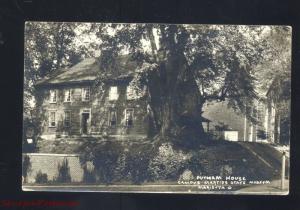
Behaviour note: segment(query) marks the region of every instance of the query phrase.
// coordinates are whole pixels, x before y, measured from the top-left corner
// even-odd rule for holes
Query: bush
[[[95,167],[95,170],[99,177],[99,181],[108,184],[112,183],[116,178],[117,173],[118,174],[120,175],[123,170],[121,167],[120,160],[120,154],[124,153],[124,148],[119,143],[111,142],[106,142],[106,143],[98,145],[93,148],[91,152],[92,154],[90,155],[92,158],[85,161],[92,161]]]
[[[150,160],[154,157],[155,153],[154,149],[151,144],[147,144],[149,145],[135,145],[131,146],[125,160],[126,167],[125,168],[125,173],[129,175],[129,179],[135,184],[140,184],[146,181],[151,181],[152,179],[151,175],[149,173],[148,169]]]
[[[186,154],[179,150],[175,150],[172,145],[171,143],[163,143],[158,149],[158,155],[150,160],[149,165],[149,170],[148,168],[149,173],[155,181],[156,180],[177,180],[187,165],[188,160],[192,157],[191,156],[190,154]]]
[[[81,156],[81,162],[92,161],[95,167],[95,171],[99,180],[99,182],[109,184],[116,182],[120,182],[129,181],[135,184],[139,184],[150,181],[167,180],[177,180],[186,168],[188,160],[191,158],[191,155],[173,147],[173,144],[167,143],[160,144],[155,147],[151,144],[136,144],[126,145],[126,147],[119,142],[104,142],[106,143],[96,145],[88,148],[89,152],[84,154],[86,156]],[[84,177],[84,183],[93,182],[95,179],[91,173],[86,171]]]
[[[80,159],[84,169],[86,161],[91,161],[95,168],[95,175],[100,183],[110,184],[114,182],[119,182],[130,181],[136,184],[141,183],[150,179],[148,168],[149,163],[150,159],[154,156],[153,148],[151,144],[134,144],[128,145],[127,143],[125,147],[122,142],[113,142],[109,141],[101,144],[86,145],[84,154],[82,155]],[[85,179],[94,179],[93,177],[87,178],[94,175],[88,174],[91,172],[85,172],[84,179],[83,181],[89,181]]]
[[[35,183],[41,184],[42,183],[47,183],[48,181],[48,179],[47,174],[43,173],[40,171],[39,170],[35,177]]]
[[[201,156],[200,152],[196,152],[198,153],[193,153],[192,156],[188,162],[189,170],[191,170],[192,173],[198,175],[203,175],[201,174],[205,173],[205,166],[209,165],[210,163],[207,162],[207,165],[203,164],[203,161],[205,164],[205,159],[204,161],[202,154]]]
[[[83,183],[96,183],[96,174],[94,169],[92,169],[88,168],[86,164],[85,164],[83,168]]]
[[[66,159],[64,159],[62,163],[62,165],[58,164],[58,175],[54,181],[58,183],[70,183],[71,181],[70,169],[68,164],[68,160]]]
[[[28,155],[24,155],[22,165],[22,174],[24,178],[24,182],[27,182],[27,178],[28,174],[31,170],[31,164],[30,157]]]

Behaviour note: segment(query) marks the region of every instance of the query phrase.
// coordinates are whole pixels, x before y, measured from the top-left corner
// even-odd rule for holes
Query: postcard
[[[27,191],[66,191],[158,193],[287,195],[289,191],[291,74],[291,54],[292,30],[290,26],[241,25],[162,24],[138,23],[25,22],[24,39],[24,95],[22,175],[22,190]]]

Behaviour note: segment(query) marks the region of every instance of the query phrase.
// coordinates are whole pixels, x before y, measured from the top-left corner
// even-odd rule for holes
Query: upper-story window
[[[57,90],[50,90],[50,103],[56,103],[57,101]]]
[[[49,127],[56,127],[56,111],[49,111]]]
[[[86,87],[82,89],[82,100],[85,101],[89,101],[90,99],[90,87]]]
[[[111,86],[109,92],[109,99],[110,101],[115,100],[117,100],[119,95],[118,94],[118,90],[117,86]]]
[[[131,100],[134,99],[134,95],[135,93],[133,87],[129,86],[127,86],[126,91],[126,96],[127,100]]]
[[[71,89],[67,89],[66,91],[65,89],[64,96],[64,102],[71,102]]]

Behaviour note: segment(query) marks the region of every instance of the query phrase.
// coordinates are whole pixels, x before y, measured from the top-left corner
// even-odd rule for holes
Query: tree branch
[[[147,31],[147,34],[150,41],[152,54],[153,56],[153,58],[156,63],[158,62],[157,53],[157,47],[155,41],[155,39],[153,33],[153,27],[149,26],[146,27]]]

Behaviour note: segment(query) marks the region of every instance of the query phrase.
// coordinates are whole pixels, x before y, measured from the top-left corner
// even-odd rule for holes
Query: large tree
[[[39,23],[26,23],[25,34],[25,104],[27,92],[30,99],[34,93],[33,85],[37,79],[42,78],[65,66],[69,66],[79,61],[82,56],[96,56],[100,54],[100,63],[105,71],[99,73],[99,81],[103,80],[105,76],[119,70],[115,59],[122,54],[130,54],[133,60],[137,61],[138,67],[135,71],[134,78],[130,84],[137,92],[146,94],[148,102],[148,111],[153,123],[153,133],[164,139],[178,139],[182,138],[198,139],[203,137],[204,132],[202,126],[202,107],[205,102],[212,100],[227,100],[230,107],[245,113],[252,121],[253,101],[257,96],[258,85],[266,88],[277,72],[281,75],[282,70],[278,66],[282,64],[285,68],[284,72],[289,73],[289,41],[290,29],[281,27],[246,26],[198,25],[135,24]]]
[[[74,40],[76,37],[76,30],[78,27],[78,23],[57,23],[35,22],[27,22],[25,26],[24,55],[24,97],[23,104],[24,102],[23,138],[24,150],[29,149],[30,152],[32,148],[26,141],[26,135],[30,134],[29,129],[33,129],[33,137],[39,134],[41,124],[39,119],[40,115],[36,98],[38,95],[34,87],[36,81],[43,78],[60,71],[60,69],[74,64],[78,62],[86,51],[83,50],[75,45]]]
[[[252,106],[253,101],[257,96],[255,89],[254,67],[266,58],[268,43],[266,33],[266,27],[250,26],[220,26],[198,25],[130,24],[102,24],[92,26],[98,30],[98,35],[102,41],[99,47],[101,54],[102,65],[107,69],[114,66],[114,58],[123,53],[130,53],[133,59],[140,65],[131,84],[137,90],[146,86],[149,103],[148,108],[154,123],[155,133],[164,139],[178,139],[182,138],[198,139],[204,136],[201,113],[203,104],[210,100],[227,100],[230,106],[241,111],[251,118],[251,113],[247,107]]]
[[[88,54],[88,50],[84,46],[76,45],[74,39],[78,37],[76,33],[80,28],[78,23],[38,22],[27,22],[25,26],[24,55],[24,65],[25,71],[24,80],[24,110],[26,113],[33,109],[34,105],[33,101],[35,94],[34,84],[38,80],[46,77],[57,72],[62,68],[78,63],[82,57],[82,55]]]

